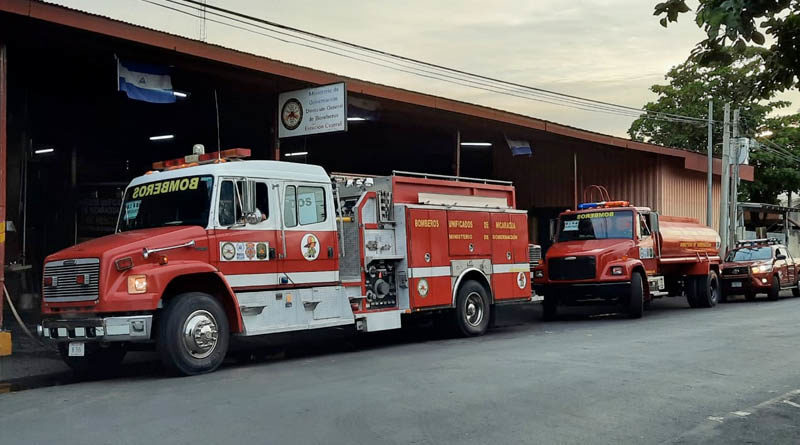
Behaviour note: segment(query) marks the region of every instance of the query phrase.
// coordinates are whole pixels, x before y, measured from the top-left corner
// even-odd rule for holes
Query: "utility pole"
[[[727,252],[728,244],[728,217],[729,213],[728,202],[729,195],[730,151],[730,103],[726,103],[724,107],[723,140],[721,180],[720,204],[719,225],[719,232],[721,240],[720,251],[720,256],[724,256]]]
[[[739,131],[740,109],[734,109],[732,127],[734,148],[733,171],[733,175],[731,189],[730,222],[729,220],[730,228],[729,237],[730,247],[735,245],[738,211],[738,189],[739,173],[740,151]]]
[[[713,227],[713,158],[712,154],[713,150],[713,101],[709,99],[708,108],[708,125],[707,148],[707,161],[708,165],[707,178],[707,227]]]

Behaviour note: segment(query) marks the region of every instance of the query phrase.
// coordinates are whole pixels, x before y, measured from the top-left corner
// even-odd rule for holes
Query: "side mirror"
[[[242,212],[246,217],[249,223],[250,215],[255,213],[256,209],[255,202],[256,202],[255,191],[255,181],[248,180],[243,183],[242,204]]]
[[[787,256],[783,254],[780,254],[776,256],[776,260],[784,260],[788,257]]]

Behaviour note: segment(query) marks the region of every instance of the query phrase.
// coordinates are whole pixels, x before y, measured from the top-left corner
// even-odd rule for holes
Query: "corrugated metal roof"
[[[684,159],[684,169],[706,172],[707,168],[705,155],[687,150],[643,143],[573,127],[502,110],[375,83],[296,65],[245,52],[176,35],[107,17],[62,6],[44,3],[36,0],[0,0],[0,11],[6,12],[148,45],[246,68],[316,84],[322,84],[343,81],[347,82],[348,91],[481,118],[539,130],[558,135],[631,150],[650,152]],[[753,166],[743,166],[740,177],[744,180],[753,180]],[[719,159],[714,161],[714,173],[718,175],[721,170]]]

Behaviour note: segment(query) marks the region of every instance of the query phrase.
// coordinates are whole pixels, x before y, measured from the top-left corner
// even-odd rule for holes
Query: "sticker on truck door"
[[[269,261],[268,251],[269,247],[269,242],[220,242],[220,257],[222,261]]]

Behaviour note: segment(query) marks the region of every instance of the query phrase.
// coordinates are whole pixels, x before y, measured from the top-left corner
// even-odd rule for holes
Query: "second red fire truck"
[[[514,188],[510,183],[398,172],[387,177],[329,177],[321,167],[294,163],[236,160],[249,155],[249,150],[235,149],[217,153],[196,153],[185,158],[153,164],[156,170],[133,180],[125,192],[115,234],[80,244],[48,256],[44,265],[42,337],[57,342],[64,359],[73,368],[85,371],[121,362],[130,342],[154,342],[164,364],[181,375],[213,371],[224,359],[232,336],[249,336],[351,325],[364,332],[400,328],[406,315],[428,311],[448,312],[461,335],[481,335],[487,330],[494,305],[531,301],[526,212],[514,209]]]

